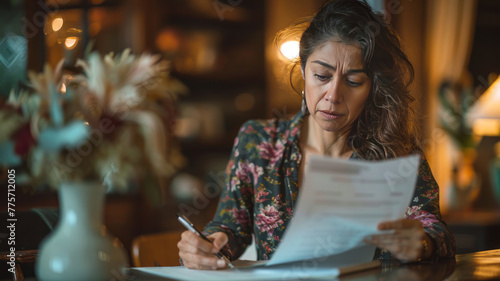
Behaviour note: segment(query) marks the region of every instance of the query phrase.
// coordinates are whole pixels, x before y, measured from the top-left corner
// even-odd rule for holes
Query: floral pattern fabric
[[[255,238],[258,260],[270,259],[277,248],[293,215],[294,207],[300,188],[298,184],[298,174],[302,156],[299,145],[299,136],[305,113],[299,112],[292,120],[251,120],[244,124],[234,142],[231,156],[226,169],[226,184],[221,193],[219,205],[213,220],[203,229],[206,235],[216,232],[225,232],[229,239],[226,250],[230,252],[231,260],[237,259],[252,241],[252,234]],[[438,193],[439,189],[423,153],[417,149],[421,156],[419,171],[414,198],[405,213],[405,217],[422,221],[425,231],[433,240],[435,248],[435,257],[453,257],[455,253],[455,239],[440,215]],[[374,258],[385,259],[391,258],[390,252],[378,249]],[[354,152],[350,159],[361,159]]]

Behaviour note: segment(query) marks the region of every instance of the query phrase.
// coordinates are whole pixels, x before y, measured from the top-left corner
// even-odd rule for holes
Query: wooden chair
[[[15,224],[15,266],[13,274],[7,271],[8,268],[6,263],[11,261],[10,256],[10,249],[13,245],[9,245],[9,228],[0,233],[0,263],[5,264],[0,273],[0,280],[7,280],[7,278],[12,278],[12,280],[20,280],[31,279],[35,274],[35,262],[40,243],[54,228],[58,220],[58,209],[52,208],[35,208],[27,210],[18,210],[16,213],[17,222]],[[7,210],[0,212],[0,221],[6,222],[11,218]]]
[[[179,260],[177,244],[180,239],[182,231],[171,231],[167,232],[143,235],[137,237],[133,240],[131,249],[132,253],[132,258],[134,267],[168,266],[179,266]]]

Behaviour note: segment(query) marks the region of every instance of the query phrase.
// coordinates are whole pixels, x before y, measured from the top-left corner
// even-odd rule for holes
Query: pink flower
[[[238,179],[246,183],[251,183],[250,173],[251,174],[253,175],[254,184],[256,184],[258,180],[258,177],[262,175],[263,173],[263,168],[255,165],[254,163],[249,163],[247,159],[243,162],[238,162],[238,167],[236,171],[236,175]]]
[[[245,160],[245,162],[240,162],[238,163],[238,167],[236,171],[236,175],[239,180],[246,183],[250,183],[251,182],[250,175],[250,171],[248,163],[249,162]]]
[[[275,138],[276,136],[276,127],[272,126],[268,126],[270,127],[264,127],[264,131],[269,134],[269,135],[271,138]]]
[[[417,206],[413,206],[407,213],[407,218],[412,219],[420,220],[424,228],[428,228],[432,227],[432,224],[435,223],[439,222],[439,221],[434,214],[427,212],[428,211],[418,210],[413,209]]]
[[[233,216],[237,223],[241,224],[245,224],[249,222],[248,216],[245,210],[233,208],[233,209],[229,210],[232,212]]]
[[[257,214],[257,218],[256,222],[258,227],[260,231],[264,232],[268,232],[268,233],[271,237],[273,233],[275,228],[276,228],[281,224],[283,224],[283,220],[280,217],[280,216],[282,212],[278,212],[278,211],[274,206],[268,205],[263,209],[261,209],[261,213]]]
[[[257,198],[254,200],[257,202],[262,202],[266,201],[265,197],[264,199],[261,197],[268,195],[269,193],[269,192],[261,190],[260,189],[257,195]]]
[[[254,176],[254,183],[255,185],[258,181],[259,176],[263,175],[263,167],[256,166],[254,163],[250,163],[249,166],[249,168],[252,172]]]
[[[237,186],[240,182],[238,178],[237,177],[233,177],[231,180],[230,187],[230,191],[235,191]]]
[[[437,197],[438,191],[434,190],[427,190],[425,193],[425,197],[426,197],[431,200],[433,199],[437,199]]]
[[[275,198],[274,200],[274,204],[278,204],[277,205],[281,203],[281,194],[278,194]]]
[[[409,207],[406,209],[406,213],[407,217],[413,216],[414,214],[415,213],[419,211],[420,209],[420,207],[418,206],[411,206],[413,207]]]
[[[251,125],[247,127],[245,131],[245,133],[250,133],[254,131],[253,126]]]
[[[278,140],[274,147],[272,143],[266,142],[261,143],[263,144],[258,145],[259,152],[263,159],[266,159],[270,160],[269,166],[274,166],[276,163],[280,158],[283,152],[284,148],[284,146],[280,139]]]

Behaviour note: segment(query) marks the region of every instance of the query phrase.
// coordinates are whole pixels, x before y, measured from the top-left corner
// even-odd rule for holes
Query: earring
[[[307,106],[306,100],[305,93],[306,92],[302,91],[302,95],[303,97],[301,109],[302,113],[305,115],[309,114],[309,112]]]

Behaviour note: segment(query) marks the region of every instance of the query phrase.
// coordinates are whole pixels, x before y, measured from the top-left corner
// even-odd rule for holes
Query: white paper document
[[[268,264],[277,264],[340,254],[346,251],[363,245],[362,239],[377,232],[377,224],[384,221],[402,218],[410,202],[413,195],[417,177],[419,162],[419,156],[415,155],[393,160],[374,162],[336,159],[324,157],[312,156],[306,167],[303,185],[300,189],[300,193],[293,217],[277,250],[272,257]]]
[[[305,167],[304,180],[300,190],[292,221],[288,225],[282,241],[270,260],[255,267],[238,268],[234,270],[201,271],[178,267],[136,268],[138,270],[166,277],[182,280],[214,280],[284,280],[297,278],[302,279],[334,277],[344,273],[377,266],[378,262],[373,262],[375,247],[367,245],[362,241],[365,237],[381,232],[377,230],[377,224],[383,221],[401,219],[413,196],[418,173],[419,159],[418,154],[406,157],[385,161],[371,162],[356,160],[335,159],[328,157],[311,156]]]
[[[376,260],[361,264],[357,263],[355,256],[359,254],[363,256],[367,254],[373,256],[373,247],[366,247],[353,248],[353,253],[350,257],[346,259],[339,255],[334,259],[329,259],[329,263],[314,261],[316,260],[302,261],[298,263],[269,266],[262,265],[254,267],[239,267],[238,261],[233,263],[237,269],[235,270],[228,269],[222,270],[192,270],[185,267],[178,266],[174,267],[150,267],[134,268],[133,270],[177,280],[208,280],[219,281],[230,280],[234,281],[238,280],[243,281],[272,280],[303,280],[328,278],[327,280],[340,275],[376,267],[380,266],[380,261]]]

